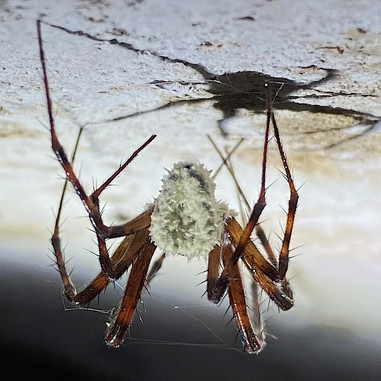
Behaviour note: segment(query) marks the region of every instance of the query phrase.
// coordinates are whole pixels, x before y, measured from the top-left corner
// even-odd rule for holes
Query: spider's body
[[[255,285],[262,289],[280,309],[287,310],[293,306],[293,296],[286,277],[289,259],[289,248],[297,205],[298,197],[282,145],[269,94],[263,152],[261,186],[258,199],[252,208],[246,204],[251,212],[247,224],[242,228],[235,218],[235,212],[230,210],[225,203],[217,201],[214,196],[215,186],[208,171],[200,164],[179,163],[165,176],[159,196],[137,217],[119,226],[109,226],[104,223],[99,203],[99,196],[128,165],[156,136],[152,136],[144,143],[98,188],[88,195],[78,178],[56,134],[41,33],[41,21],[37,20],[39,48],[49,120],[52,149],[70,182],[84,205],[94,229],[98,244],[100,272],[82,291],[78,292],[72,282],[62,252],[59,231],[61,213],[66,184],[63,191],[51,240],[57,268],[61,277],[65,294],[69,301],[85,307],[113,281],[120,278],[130,268],[128,279],[120,306],[106,330],[105,340],[108,345],[114,347],[120,346],[133,316],[143,289],[160,267],[166,253],[186,255],[190,258],[201,255],[208,255],[207,282],[207,296],[210,301],[217,303],[227,294],[245,352],[258,353],[264,345],[260,319],[260,310],[258,301],[253,302],[257,315],[253,320],[249,316],[239,261],[243,264],[249,272]],[[266,165],[270,128],[271,124],[290,193],[286,224],[279,255],[274,254],[258,221],[266,204]],[[118,237],[125,237],[113,254],[109,255],[106,240]],[[165,251],[160,259],[154,263],[149,274],[150,263],[157,246]],[[232,173],[228,159],[216,148],[228,170]],[[254,230],[264,250],[258,248],[252,238]]]
[[[220,244],[226,221],[233,213],[226,204],[215,199],[215,184],[210,175],[203,165],[180,162],[175,164],[173,168],[162,180],[162,188],[154,203],[154,207],[151,217],[150,234],[153,242],[167,254],[177,254],[184,255],[190,258],[197,256],[206,256],[216,244]]]

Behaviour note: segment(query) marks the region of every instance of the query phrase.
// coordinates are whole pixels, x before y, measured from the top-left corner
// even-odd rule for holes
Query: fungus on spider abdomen
[[[209,172],[203,165],[183,162],[175,163],[173,168],[162,180],[162,187],[154,203],[154,210],[152,214],[150,232],[153,242],[165,252],[169,254],[178,254],[187,256],[191,258],[197,256],[207,255],[216,243],[220,243],[226,220],[234,214],[224,202],[218,202],[215,198],[215,184],[212,179]]]

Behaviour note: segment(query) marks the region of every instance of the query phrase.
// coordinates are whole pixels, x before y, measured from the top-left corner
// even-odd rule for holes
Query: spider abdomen
[[[151,237],[155,244],[168,254],[178,254],[190,257],[207,255],[216,243],[220,243],[226,220],[232,213],[226,204],[215,199],[215,184],[212,179],[209,172],[203,165],[183,162],[175,163],[173,169],[162,179],[162,187],[158,196],[154,202],[154,210],[152,214],[150,231]]]

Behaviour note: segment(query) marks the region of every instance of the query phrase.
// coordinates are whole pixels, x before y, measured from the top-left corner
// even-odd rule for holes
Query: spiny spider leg
[[[64,200],[68,183],[68,179],[65,180],[61,195],[53,232],[51,239],[53,250],[56,260],[57,269],[60,274],[63,284],[63,290],[65,294],[69,301],[73,301],[76,294],[76,289],[67,270],[65,261],[64,256],[62,252],[61,243],[59,232],[60,226],[60,222]],[[81,127],[77,136],[76,141],[70,161],[73,163],[74,162],[79,143],[83,130],[83,128]]]
[[[208,134],[208,139],[212,144],[214,148],[219,155],[223,162],[221,165],[224,165],[228,170],[234,182],[235,186],[240,198],[245,205],[248,214],[250,210],[250,206],[248,201],[237,179],[234,171],[229,160],[233,153],[243,141],[245,139],[240,139],[240,140],[233,149],[228,154],[225,158],[221,151],[217,146],[211,137]],[[256,226],[256,234],[260,240],[266,252],[268,258],[272,265],[277,268],[278,266],[278,262],[276,257],[262,228],[259,221]],[[241,214],[244,215],[243,211]],[[219,171],[221,167],[220,165]]]
[[[271,265],[266,260],[252,241],[250,240],[247,244],[241,258],[244,262],[246,266],[250,271],[256,282],[258,282],[260,286],[279,307],[283,310],[288,310],[294,305],[290,295],[292,295],[291,290],[287,287],[284,289],[279,287],[275,282],[279,280],[277,270]],[[233,246],[237,245],[243,230],[242,228],[236,220],[233,218],[227,222],[227,227],[231,241]],[[217,282],[214,292],[215,299],[211,301],[218,303],[223,295],[222,290]],[[266,263],[271,271],[269,272],[265,267],[258,265],[258,263]],[[229,280],[228,271],[224,269],[222,276],[225,272],[226,279]],[[261,257],[261,262],[257,261]]]
[[[101,271],[88,286],[78,294],[74,285],[71,280],[70,276],[67,271],[61,248],[59,231],[60,221],[64,199],[66,191],[68,180],[65,180],[60,200],[53,233],[51,240],[58,270],[64,285],[64,292],[69,301],[76,303],[82,306],[87,306],[110,282],[109,278]],[[115,275],[115,279],[119,279],[135,259],[139,251],[145,243],[146,237],[144,230],[139,230],[125,238],[114,252],[111,258],[111,263],[114,269]],[[72,155],[70,161],[73,165],[83,128],[80,128]]]
[[[259,251],[251,241],[250,238],[252,232],[266,204],[265,197],[265,190],[266,171],[267,155],[269,135],[270,123],[271,118],[270,109],[267,112],[264,145],[263,151],[262,166],[261,187],[258,199],[253,208],[247,224],[240,234],[238,241],[235,233],[240,227],[233,217],[227,223],[227,229],[232,236],[231,230],[235,236],[233,244],[235,248],[234,254],[231,256],[230,261],[237,262],[247,245],[254,247],[255,259],[259,265],[264,266],[268,269],[269,273],[275,273],[276,278],[278,274],[277,269],[273,268],[273,266],[267,262]],[[218,303],[224,294],[229,284],[229,277],[225,268],[217,282],[214,292],[214,297],[212,301]]]
[[[223,165],[227,168],[234,182],[238,195],[240,203],[240,211],[242,218],[250,213],[250,205],[242,189],[236,176],[230,159],[233,153],[243,142],[244,138],[240,139],[233,149],[225,152],[226,156],[224,156],[211,137],[208,135],[207,137],[222,160],[221,166],[217,169],[219,171]],[[260,288],[254,278],[252,278],[251,283],[252,307],[252,329],[256,337],[257,348],[263,348],[265,344],[265,336],[264,327],[262,323],[261,314],[259,292]],[[219,273],[219,261],[217,265],[217,270],[215,276],[211,277],[210,273],[212,269],[211,253],[209,256],[208,277],[208,298],[211,299],[213,295],[213,290],[217,281]],[[239,318],[239,309],[237,309],[235,319],[240,321],[244,320]],[[271,261],[274,267],[277,267],[277,262],[275,258],[275,262]],[[213,174],[214,178],[218,173],[217,171]],[[258,222],[256,229],[261,226]],[[247,349],[251,347],[245,344],[244,344]],[[210,282],[210,277],[214,281]],[[218,262],[220,259],[220,256],[218,256]]]
[[[109,279],[114,279],[116,275],[111,263],[105,240],[116,231],[120,232],[120,227],[109,227],[104,224],[100,213],[98,196],[123,169],[157,136],[153,135],[135,151],[127,161],[99,188],[94,193],[94,197],[88,196],[75,173],[63,147],[60,143],[56,134],[49,87],[43,43],[41,32],[41,21],[37,19],[37,30],[39,46],[40,59],[43,73],[43,77],[50,129],[52,148],[58,160],[65,171],[67,179],[71,182],[75,190],[85,207],[97,236],[99,251],[99,259],[102,271]],[[64,268],[62,253],[60,249],[60,245],[53,241],[57,238],[53,235],[52,239],[53,248],[58,251],[56,257],[61,257],[57,262],[59,268]],[[64,282],[65,291],[72,297],[72,288],[71,281],[62,273],[65,279]],[[122,228],[124,233],[126,224]],[[145,220],[150,220],[144,215]]]
[[[245,247],[250,239],[251,234],[258,221],[261,214],[266,205],[266,200],[265,196],[266,188],[266,178],[267,156],[269,136],[270,122],[270,114],[271,112],[270,107],[267,111],[266,125],[265,132],[263,153],[262,162],[262,167],[261,186],[259,195],[258,199],[253,208],[251,214],[247,223],[240,238],[239,242],[235,249],[234,256],[233,254],[232,260],[238,261]]]
[[[281,284],[279,288],[279,291],[277,299],[279,299],[283,301],[281,305],[278,305],[281,309],[286,310],[293,306],[293,293],[290,287],[286,275],[281,280]],[[273,265],[277,266],[278,262],[268,240],[260,224],[257,224],[256,229],[256,234],[260,240],[262,245],[266,252],[268,258]]]
[[[259,222],[255,226],[255,232],[260,240],[262,245],[266,251],[267,257],[270,262],[274,267],[278,267],[278,261],[274,253],[264,232]],[[247,214],[250,212],[250,206],[248,201],[242,189],[239,184],[238,180],[236,177],[235,172],[232,167],[232,164],[229,159],[232,153],[228,153],[230,154],[225,158],[223,162],[225,166],[228,170],[231,175],[240,198],[245,205]],[[209,136],[209,140],[213,143],[214,147],[221,157],[223,157],[221,152]],[[241,210],[241,215],[244,216],[245,214],[243,210]]]
[[[162,253],[160,257],[156,260],[155,261],[151,267],[151,268],[146,278],[145,283],[145,288],[148,288],[151,282],[155,277],[158,273],[162,266],[164,260],[166,256],[166,253]]]
[[[238,143],[234,147],[228,154],[225,158],[221,151],[217,146],[211,137],[208,135],[207,137],[222,160],[222,164],[227,168],[234,182],[235,186],[240,198],[245,205],[247,213],[251,212],[250,211],[250,206],[248,201],[239,183],[237,178],[229,160],[233,153],[243,141],[245,139],[240,139]],[[272,250],[263,230],[258,222],[256,226],[256,233],[265,249],[268,258],[271,264],[276,268],[278,267],[278,262]],[[242,211],[242,216],[246,214]],[[220,170],[221,166],[217,169]],[[216,174],[213,175],[216,176]]]
[[[284,174],[289,186],[290,194],[290,198],[288,204],[288,208],[285,231],[280,252],[279,259],[279,275],[282,280],[284,278],[288,268],[289,260],[289,249],[291,237],[293,229],[297,206],[299,197],[296,189],[294,183],[286,158],[281,141],[279,131],[274,114],[272,111],[271,116],[272,124],[273,126],[275,139],[277,144],[285,174]]]
[[[252,261],[251,263],[247,256],[243,256],[242,259],[245,265],[250,272],[254,279],[266,293],[275,304],[281,309],[285,311],[293,307],[294,303],[293,304],[292,293],[289,287],[285,283],[285,288],[282,287],[283,282],[280,287],[269,277],[265,273],[254,267]]]
[[[124,238],[111,257],[111,263],[114,269],[115,276],[115,280],[119,279],[128,269],[133,262],[135,261],[147,239],[146,230],[148,229],[144,229],[132,235],[130,235]],[[111,280],[101,271],[82,291],[75,296],[73,301],[82,306],[87,306],[100,292],[104,290]]]
[[[253,328],[259,342],[263,345],[265,344],[264,329],[261,319],[261,315],[258,291],[258,284],[256,279],[263,282],[264,277],[260,276],[252,279],[253,318]],[[231,163],[229,159],[231,155],[231,153],[224,159],[221,152],[212,139],[209,136],[209,138],[218,154],[223,159],[223,162],[232,177],[239,195],[240,199],[246,208],[246,212],[249,213],[250,207],[249,203],[244,193],[241,188],[237,179]],[[286,278],[284,278],[281,283],[281,287],[279,292],[275,291],[275,295],[271,298],[276,301],[279,300],[282,309],[288,309],[292,307],[292,292]],[[259,222],[258,222],[255,229],[256,234],[267,254],[267,258],[274,267],[278,268],[278,261],[262,228]],[[272,287],[269,290],[268,283],[272,283],[270,280],[266,279],[266,283],[262,283],[262,287],[266,292],[266,289],[273,293],[276,288]],[[241,209],[241,215],[245,216],[245,211]],[[245,247],[243,255],[247,256]]]
[[[105,276],[104,272],[100,272],[85,288],[74,297],[73,302],[77,303],[81,306],[85,307],[101,292],[105,289],[110,282],[109,278]],[[122,271],[127,269],[130,264],[135,257],[127,256],[132,259],[125,264],[126,259],[124,255],[128,252],[128,248],[131,246],[131,242],[135,237],[131,235],[126,237],[118,247],[111,257],[111,263],[114,267],[117,263],[121,268],[120,263],[125,263],[124,267],[119,272],[115,271],[117,280],[123,273]],[[136,252],[132,253],[136,255]]]
[[[56,258],[57,267],[64,285],[64,292],[69,301],[76,303],[82,306],[87,306],[110,282],[109,278],[104,275],[101,271],[88,286],[78,294],[67,271],[61,248],[59,232],[60,221],[64,199],[68,181],[66,178],[63,188],[60,200],[53,233],[51,240],[53,245],[53,251]],[[119,279],[128,268],[136,257],[139,251],[145,242],[145,235],[143,236],[144,231],[139,231],[126,237],[114,252],[111,258],[111,262],[115,272],[115,279]],[[80,128],[72,155],[70,161],[73,165],[83,128]]]
[[[232,243],[236,249],[231,261],[237,261],[241,257],[245,264],[252,274],[253,278],[270,297],[281,309],[286,310],[293,306],[292,293],[285,275],[287,270],[289,244],[296,210],[297,200],[297,195],[285,156],[280,139],[279,132],[271,106],[270,91],[268,89],[268,104],[266,125],[265,140],[262,165],[262,177],[260,194],[258,200],[253,209],[247,225],[243,230],[234,217],[227,221],[227,230]],[[269,130],[271,122],[273,124],[275,137],[280,155],[285,171],[285,175],[290,187],[290,193],[289,210],[287,214],[287,218],[286,229],[278,262],[261,227],[257,222],[265,206],[265,181],[266,171],[267,149]],[[216,283],[214,289],[208,293],[211,301],[218,303],[222,297],[230,281],[228,274],[229,270],[229,266],[225,266],[220,277]],[[271,264],[265,259],[253,242],[249,239],[254,227],[257,227],[257,234],[266,252],[268,258]],[[227,161],[212,140],[212,142],[223,161],[233,177],[234,181],[238,183]],[[239,194],[244,196],[242,190],[238,187]],[[243,239],[246,239],[246,244],[242,246]],[[281,281],[280,285],[273,282]],[[280,266],[283,258],[283,267]],[[241,198],[245,201],[245,197]]]
[[[266,342],[265,339],[266,334],[265,331],[265,326],[262,321],[261,300],[260,296],[261,290],[257,282],[253,279],[251,283],[252,307],[252,315],[251,313],[253,328],[258,341],[261,344],[262,350]]]
[[[278,267],[278,261],[272,249],[264,231],[259,223],[258,223],[255,228],[255,232],[258,238],[259,238],[264,249],[266,251],[267,257],[274,267]]]
[[[220,245],[215,245],[211,251],[208,256],[207,279],[207,296],[209,301],[214,301],[214,292],[219,276],[220,265],[221,259],[221,255],[222,249]]]
[[[148,240],[147,241],[140,251],[136,260],[132,265],[132,269],[128,279],[123,298],[115,319],[112,320],[106,332],[105,341],[109,346],[115,347],[119,347],[123,340],[124,335],[130,323],[137,306],[139,300],[144,286],[149,266],[154,252],[157,247]],[[146,228],[147,238],[149,233]]]
[[[228,293],[233,313],[244,347],[244,351],[252,353],[257,353],[265,346],[265,335],[264,328],[261,317],[261,312],[258,292],[258,285],[270,294],[270,298],[280,305],[282,309],[289,309],[292,305],[289,299],[293,297],[290,289],[289,293],[285,295],[281,288],[270,279],[263,274],[254,264],[248,267],[253,276],[252,283],[252,289],[253,315],[252,319],[248,318],[246,299],[244,296],[244,286],[241,280],[237,262],[229,260],[229,255],[225,255],[230,249],[230,258],[233,254],[230,244],[227,250],[225,247],[225,254],[223,263],[225,272],[229,278]],[[218,262],[221,249],[219,249],[216,259],[213,259],[215,250],[209,255],[207,283],[208,281],[208,298],[213,300],[216,285],[219,272],[219,267]],[[250,208],[249,204],[242,190],[236,177],[230,161],[229,160],[230,154],[225,158],[212,139],[208,137],[221,158],[224,164],[229,171],[236,185],[240,200],[245,204],[247,211]],[[258,222],[256,226],[256,231],[266,251],[267,256],[274,267],[278,267],[278,263],[265,235]],[[247,253],[247,247],[249,246],[258,251],[257,255],[261,255],[254,244],[251,241],[245,248],[243,252],[243,258],[251,258]],[[239,238],[242,233],[242,229],[239,224],[235,221],[238,232],[236,235],[236,242],[239,242]],[[254,269],[259,272],[258,276]],[[236,229],[228,228],[231,231]],[[250,263],[247,259],[245,263]]]
[[[230,280],[228,290],[229,301],[244,348],[244,352],[249,353],[258,353],[261,348],[261,344],[259,343],[251,324],[246,305],[246,299],[241,276],[237,261],[231,260],[234,254],[232,246],[228,245],[223,248],[222,258],[223,257],[224,272],[226,269]]]
[[[279,280],[278,270],[272,264],[268,262],[254,243],[250,239],[246,245],[243,251],[244,255],[247,259],[254,267],[267,274],[269,278],[275,281]],[[237,247],[239,243],[244,230],[234,217],[228,220],[226,224],[229,233],[229,237],[234,247]],[[235,260],[234,255],[231,260]]]

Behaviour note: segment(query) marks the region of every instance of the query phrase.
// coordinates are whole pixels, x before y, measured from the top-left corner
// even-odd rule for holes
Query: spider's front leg
[[[152,136],[135,151],[126,162],[97,189],[92,195],[88,196],[75,173],[64,149],[60,142],[56,133],[53,112],[52,103],[50,95],[45,56],[41,31],[41,21],[37,19],[37,31],[38,37],[40,58],[42,70],[49,121],[52,149],[65,172],[67,180],[72,184],[76,192],[82,201],[97,235],[99,251],[99,259],[103,273],[110,279],[115,279],[117,276],[112,265],[106,244],[105,239],[112,237],[126,235],[126,223],[122,228],[106,226],[103,222],[101,214],[99,210],[99,196],[107,187],[126,167],[156,136]],[[53,248],[57,261],[58,268],[64,284],[65,292],[70,301],[74,299],[75,289],[66,270],[60,245],[57,223],[52,238],[52,242]],[[149,214],[146,219],[139,219],[140,222],[144,221],[143,227],[149,226],[150,221]]]
[[[232,218],[226,222],[227,226],[228,236],[232,239],[232,243],[235,248],[233,255],[230,257],[229,261],[237,263],[244,251],[250,247],[254,248],[253,256],[255,265],[270,274],[276,279],[278,272],[269,262],[264,259],[262,255],[252,242],[250,238],[253,230],[258,222],[260,216],[266,205],[266,190],[265,186],[266,182],[266,174],[267,156],[271,115],[270,108],[267,112],[262,163],[261,187],[257,202],[255,203],[245,228],[242,230],[234,218]],[[224,294],[230,282],[229,274],[224,270],[216,283],[211,301],[218,303]],[[222,158],[226,166],[227,164],[226,158]],[[238,237],[236,233],[240,228],[241,230]]]
[[[147,274],[152,257],[156,248],[154,244],[147,240],[145,244],[141,249],[135,262],[133,263],[131,272],[128,279],[123,298],[116,316],[110,323],[105,336],[105,342],[110,346],[117,348],[122,344],[124,336],[134,314],[144,286],[146,281]]]
[[[139,255],[141,250],[148,240],[147,229],[145,229],[124,238],[111,257],[111,263],[113,267],[115,275],[115,280],[119,279],[124,274]],[[85,288],[74,297],[73,302],[77,303],[82,306],[87,306],[100,292],[104,290],[111,281],[105,274],[101,271]]]
[[[236,261],[232,261],[233,251],[231,245],[229,245],[224,247],[222,255],[224,270],[226,270],[230,281],[227,291],[229,297],[229,301],[243,346],[244,352],[251,354],[258,353],[262,348],[263,343],[260,343],[255,333],[247,311],[246,298],[238,263]]]
[[[273,112],[271,112],[271,118],[274,131],[274,134],[280,156],[284,170],[285,171],[284,176],[287,181],[289,186],[290,196],[288,204],[288,208],[287,215],[285,231],[279,256],[279,275],[282,280],[285,279],[286,273],[288,269],[289,259],[289,249],[290,245],[291,237],[293,230],[296,212],[298,204],[299,196],[294,184],[294,183],[283,148],[280,137],[280,135],[276,120]],[[287,285],[289,283],[286,281]]]
[[[281,141],[279,131],[271,105],[270,92],[268,85],[267,113],[264,146],[263,153],[261,187],[258,199],[252,210],[250,217],[244,230],[233,217],[227,223],[227,231],[232,244],[236,249],[230,261],[236,262],[241,258],[252,274],[253,278],[277,305],[283,310],[289,310],[293,305],[293,295],[286,277],[289,258],[289,248],[298,200],[298,195],[288,165]],[[269,133],[271,123],[274,130],[274,135],[285,173],[284,175],[289,185],[290,195],[285,232],[278,260],[275,256],[265,235],[258,222],[260,216],[266,204],[265,193],[267,156]],[[214,288],[208,292],[211,301],[218,303],[229,284],[230,280],[226,269],[224,269],[220,277],[215,283]],[[261,253],[250,238],[255,226],[257,235],[266,251],[267,260]],[[227,160],[212,142],[236,183],[236,178]],[[240,188],[238,188],[241,197],[248,204]]]
[[[219,276],[219,267],[222,258],[223,271],[229,280],[229,284],[227,288],[227,293],[229,297],[229,301],[240,337],[244,348],[244,352],[249,353],[259,353],[265,344],[264,340],[260,340],[257,336],[253,328],[247,309],[245,292],[238,264],[236,261],[231,260],[234,251],[232,246],[229,244],[221,246],[216,244],[208,256],[207,281],[207,293],[209,301],[216,302],[216,287]]]
[[[89,196],[86,193],[74,171],[72,165],[68,159],[65,151],[59,141],[54,126],[53,122],[50,127],[51,135],[52,148],[66,173],[67,179],[73,186],[85,207],[95,231],[97,237],[99,252],[99,260],[103,273],[111,280],[117,279],[118,275],[112,265],[106,244],[106,239],[132,234],[150,225],[150,216],[153,208],[149,208],[135,219],[120,226],[106,226],[103,221],[102,216],[99,210],[99,196],[107,187],[127,166],[157,135],[152,136],[135,151],[126,162],[122,165],[97,189]],[[60,250],[56,250],[57,245],[56,243],[59,231],[55,231],[52,238],[53,247],[55,252]]]

